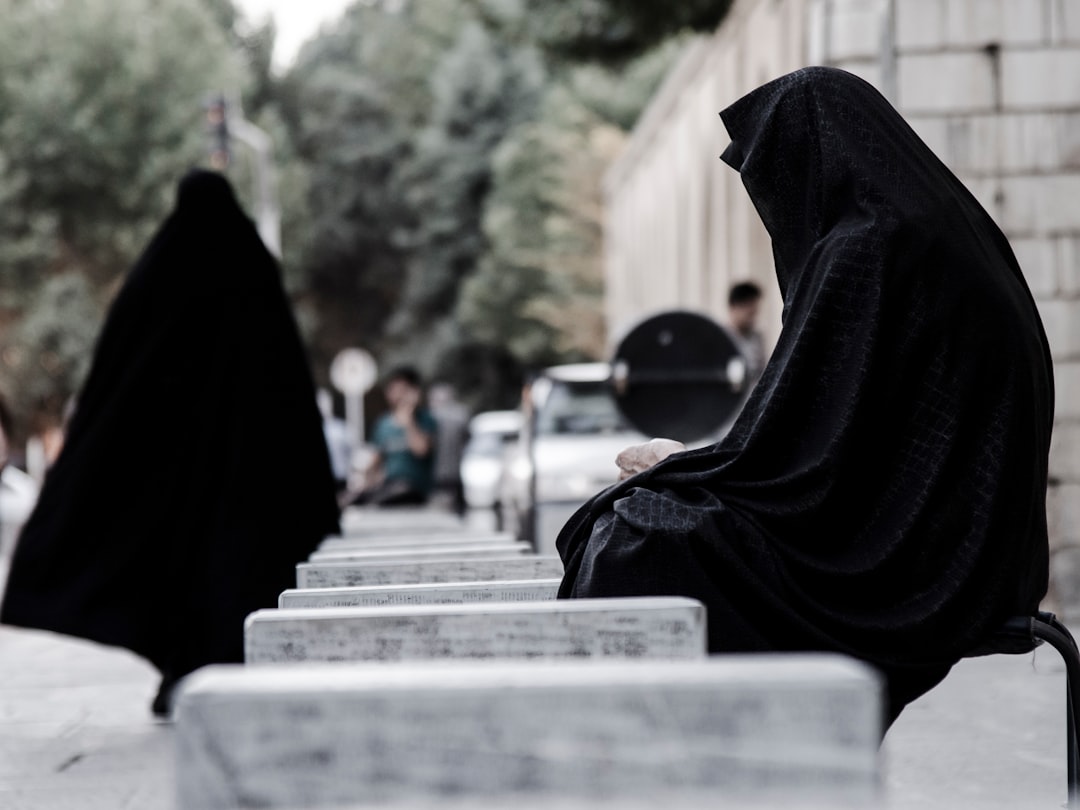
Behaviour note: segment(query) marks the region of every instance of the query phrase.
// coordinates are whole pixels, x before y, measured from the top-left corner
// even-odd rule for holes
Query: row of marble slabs
[[[696,795],[815,797],[860,802],[878,793],[881,687],[873,671],[836,656],[706,657],[704,607],[693,600],[670,598],[555,601],[562,563],[523,552],[492,555],[453,554],[461,539],[442,529],[431,532],[442,552],[416,555],[425,546],[400,525],[396,541],[374,533],[356,551],[384,548],[391,553],[307,563],[297,568],[299,588],[282,593],[277,611],[260,611],[249,618],[244,639],[252,666],[211,668],[190,679],[179,699],[177,712],[179,808],[387,806],[468,796],[485,808],[505,807],[506,800],[541,797],[557,803],[593,798],[652,796],[669,804]],[[506,537],[464,543],[505,545]]]

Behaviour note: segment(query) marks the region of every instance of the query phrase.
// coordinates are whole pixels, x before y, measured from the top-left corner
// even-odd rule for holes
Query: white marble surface
[[[533,546],[528,542],[486,543],[481,542],[431,546],[410,546],[321,550],[313,552],[309,557],[309,562],[355,561],[405,559],[436,559],[450,557],[481,557],[497,555],[520,555],[533,553]]]
[[[190,678],[180,694],[177,727],[178,810],[261,807],[381,806],[401,801],[476,798],[485,806],[510,807],[520,797],[653,799],[656,807],[677,807],[680,794],[704,791],[758,797],[776,792],[876,799],[879,783],[880,683],[868,668],[837,656],[732,656],[693,661],[489,662],[420,662],[408,665],[302,665],[206,668]]]
[[[700,658],[706,654],[705,609],[699,601],[680,597],[644,597],[640,598],[555,600],[541,602],[373,607],[270,609],[253,612],[245,622],[245,662],[254,664],[314,661],[395,661],[448,658]]]
[[[391,534],[356,537],[328,536],[319,544],[319,550],[359,549],[408,546],[431,546],[488,543],[495,544],[515,542],[515,536],[504,532],[483,532],[462,530],[449,532],[424,532],[413,534]]]
[[[379,607],[412,604],[450,604],[541,601],[555,598],[561,579],[530,580],[375,586],[350,588],[298,589],[285,590],[279,597],[279,608],[356,607],[360,606]]]
[[[465,527],[465,521],[452,513],[435,510],[404,508],[384,509],[349,507],[342,511],[340,523],[344,535],[357,535],[399,532],[413,533],[428,530],[456,530]]]
[[[448,558],[426,561],[301,563],[297,565],[297,584],[299,588],[348,587],[371,585],[505,580],[509,579],[562,578],[563,568],[561,560],[555,556],[518,555],[475,558]]]

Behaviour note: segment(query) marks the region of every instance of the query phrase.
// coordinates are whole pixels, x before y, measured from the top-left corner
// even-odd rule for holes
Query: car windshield
[[[465,453],[473,456],[494,457],[502,457],[506,445],[517,439],[517,433],[493,432],[482,432],[473,435],[469,441]]]
[[[539,435],[584,435],[631,431],[630,427],[618,410],[606,382],[576,382],[556,381],[538,414],[536,430]]]

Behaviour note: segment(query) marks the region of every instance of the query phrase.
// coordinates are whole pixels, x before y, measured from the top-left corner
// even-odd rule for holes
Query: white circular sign
[[[333,385],[342,393],[348,395],[357,395],[367,392],[374,384],[377,377],[377,369],[375,361],[369,353],[361,349],[348,348],[341,351],[335,356],[330,369],[330,379]]]

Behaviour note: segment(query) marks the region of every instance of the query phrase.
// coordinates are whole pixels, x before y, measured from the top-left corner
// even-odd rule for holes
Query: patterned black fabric
[[[338,523],[335,490],[309,368],[277,268],[223,177],[196,171],[182,181],[176,207],[130,273],[110,309],[61,454],[46,479],[38,505],[22,533],[14,556],[0,621],[50,630],[129,648],[151,661],[171,680],[207,663],[243,661],[243,618],[254,609],[275,606],[279,592],[295,583],[295,568]]]
[[[1045,498],[1053,403],[1052,363],[1038,313],[1007,240],[974,198],[872,86],[838,69],[809,68],[782,77],[747,95],[720,114],[733,140],[722,158],[737,170],[772,239],[777,277],[784,301],[783,328],[774,354],[729,436],[712,447],[683,453],[594,497],[563,529],[557,543],[567,568],[560,595],[686,594],[707,603],[711,650],[837,650],[877,664],[889,677],[891,716],[943,677],[954,662],[1011,614],[1033,610],[1047,589],[1048,559]]]

